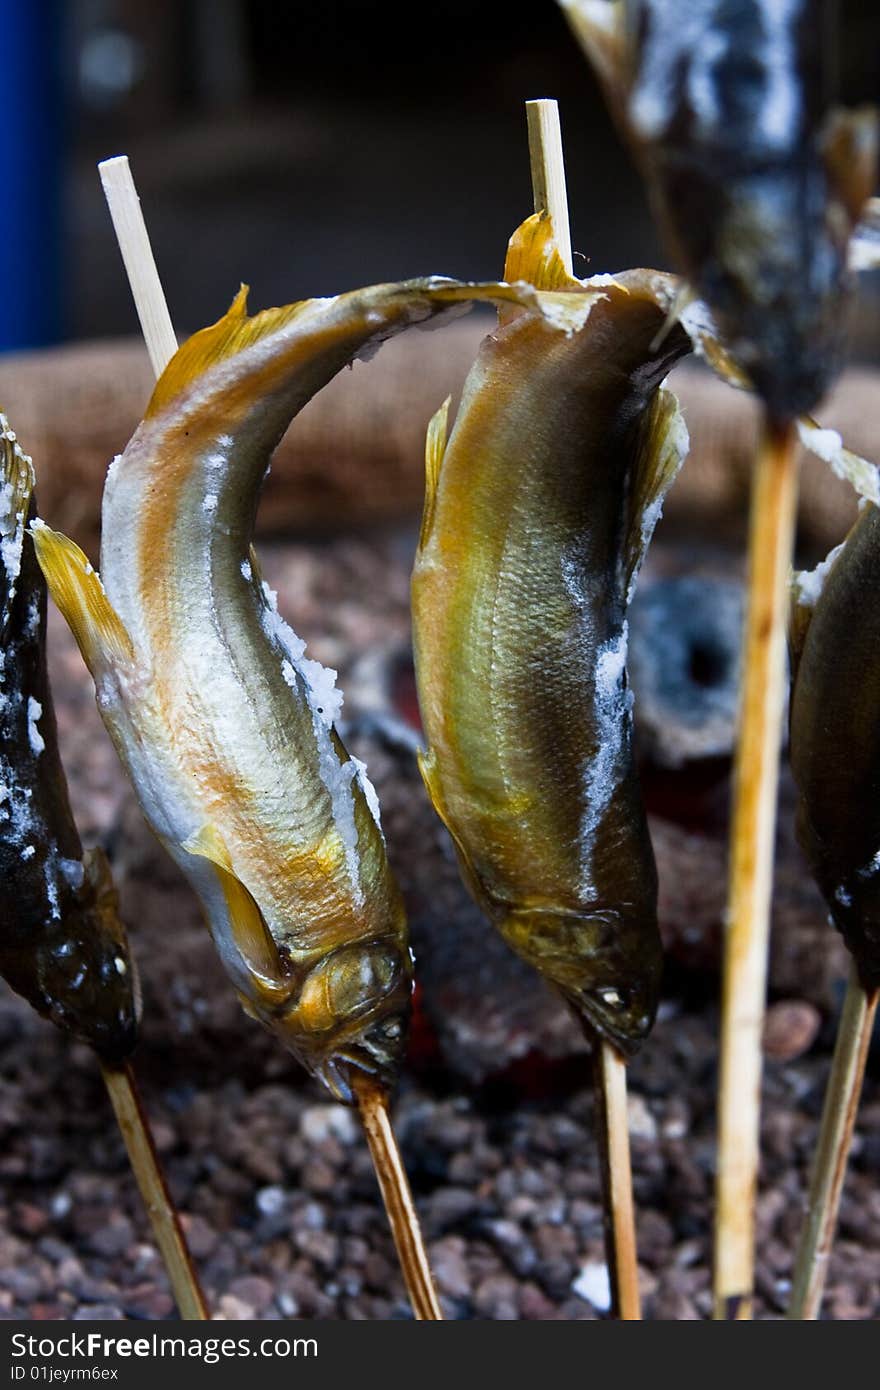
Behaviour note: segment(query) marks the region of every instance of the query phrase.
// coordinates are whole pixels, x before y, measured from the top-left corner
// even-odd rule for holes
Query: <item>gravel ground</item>
[[[411,1059],[394,1114],[448,1318],[577,1319],[603,1316],[608,1302],[587,1056],[579,1032],[550,993],[492,937],[461,888],[447,842],[425,802],[403,724],[388,725],[388,695],[405,716],[413,708],[407,658],[407,537],[271,550],[265,564],[286,613],[317,657],[340,668],[355,751],[367,754],[381,796],[389,847],[407,897],[421,982]],[[406,1318],[409,1312],[356,1116],[326,1099],[260,1028],[241,1014],[186,888],[144,828],[94,710],[90,681],[55,614],[50,632],[61,738],[84,839],[103,842],[112,855],[144,987],[144,1022],[135,1067],[211,1306],[224,1318]],[[0,1317],[164,1319],[176,1316],[92,1055],[45,1024],[4,987],[0,999]],[[663,891],[660,908],[671,962],[666,997],[653,1038],[631,1067],[630,1113],[645,1315],[656,1319],[708,1316],[717,1021],[717,957],[727,796],[726,769],[718,766],[647,779]],[[778,1318],[784,1307],[846,962],[791,842],[788,787],[781,816],[758,1223],[758,1315]],[[866,1087],[828,1284],[825,1316],[864,1319],[880,1314],[880,1080],[875,1056]]]

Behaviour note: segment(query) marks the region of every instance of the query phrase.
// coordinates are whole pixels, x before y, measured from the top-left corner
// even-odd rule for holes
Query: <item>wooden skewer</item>
[[[97,166],[154,373],[157,379],[177,350],[178,345],[153,254],[144,218],[127,156],[123,155],[103,161]]]
[[[98,167],[153,369],[158,378],[178,348],[127,156],[119,156],[98,165]],[[390,1121],[387,1097],[367,1087],[357,1095],[366,1135],[407,1287],[418,1319],[442,1320],[413,1201]]]
[[[625,1062],[609,1042],[596,1037],[594,1074],[597,1094],[597,1126],[604,1191],[606,1247],[615,1314],[624,1321],[641,1319],[628,1122],[626,1072]],[[558,104],[554,99],[527,100],[526,106],[531,172],[535,212],[545,211],[550,215],[557,249],[568,273],[574,274],[565,175]]]
[[[827,1084],[817,1147],[812,1170],[806,1216],[797,1253],[788,1318],[812,1320],[819,1316],[829,1259],[866,1063],[880,992],[866,993],[853,964],[839,1026],[831,1069]]]
[[[714,1288],[714,1317],[741,1320],[751,1319],[754,1265],[754,1212],[758,1172],[761,1065],[780,744],[785,696],[785,638],[790,570],[797,498],[797,453],[794,426],[766,422],[752,484],[749,548],[748,600],[743,650],[740,728],[736,760],[728,908],[724,954]]]
[[[552,99],[538,99],[525,102],[526,109],[532,186],[535,212],[547,211],[552,221],[554,237],[560,257],[568,272],[572,273],[573,264],[566,181],[558,103]]]
[[[641,1320],[641,1306],[638,1273],[627,1103],[626,1063],[614,1048],[597,1037],[594,1041],[594,1073],[596,1086],[597,1128],[603,1184],[606,1246],[614,1313],[620,1320]]]
[[[417,1320],[443,1320],[439,1304],[410,1187],[390,1120],[387,1093],[365,1078],[355,1084],[360,1114],[410,1300]]]
[[[210,1316],[175,1207],[166,1184],[131,1068],[127,1062],[119,1067],[101,1063],[103,1076],[127,1150],[129,1158],[181,1316],[185,1320],[208,1320]]]

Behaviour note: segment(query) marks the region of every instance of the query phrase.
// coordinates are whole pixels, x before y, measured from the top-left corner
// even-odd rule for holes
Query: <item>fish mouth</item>
[[[360,1034],[355,1033],[344,1041],[339,1042],[321,1059],[310,1058],[306,1064],[324,1084],[336,1100],[349,1105],[357,1104],[356,1078],[368,1078],[384,1091],[390,1092],[395,1088],[406,1047],[408,1034],[408,1011],[403,1013],[394,1013],[373,1022]]]
[[[587,991],[563,992],[576,1013],[588,1038],[599,1037],[610,1044],[628,1060],[636,1055],[651,1032],[656,1014],[656,1004],[637,999],[624,1003],[622,994],[612,987]],[[616,996],[620,1002],[609,1002],[608,996]]]

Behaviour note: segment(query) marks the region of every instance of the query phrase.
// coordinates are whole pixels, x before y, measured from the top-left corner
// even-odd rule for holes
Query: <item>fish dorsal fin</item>
[[[663,501],[687,454],[689,447],[688,430],[677,398],[671,390],[661,387],[656,393],[644,424],[638,460],[633,475],[629,501],[629,517],[625,564],[627,591],[631,592],[661,512]]]
[[[134,648],[126,628],[111,605],[98,575],[82,550],[66,536],[52,530],[37,518],[32,524],[30,530],[39,563],[54,601],[71,629],[86,663],[96,680],[103,671],[132,665],[135,660]]]
[[[542,291],[583,291],[582,283],[568,272],[560,255],[553,231],[552,219],[546,211],[532,214],[519,226],[509,240],[504,270],[504,280],[512,284],[523,281]]]
[[[159,414],[193,382],[212,366],[231,358],[289,324],[311,301],[302,301],[278,308],[265,310],[249,318],[247,312],[248,286],[242,285],[228,310],[218,322],[198,332],[183,343],[158,380],[148,407],[146,419]]]
[[[235,943],[249,971],[258,977],[258,982],[263,989],[272,992],[286,990],[285,973],[277,948],[256,901],[235,873],[225,841],[213,822],[207,822],[181,846],[188,854],[209,860],[216,870],[223,890]]]
[[[451,397],[448,396],[430,420],[426,436],[425,455],[425,496],[419,542],[419,550],[424,549],[432,529],[435,505],[441,467],[447,444],[448,430],[448,421]]]

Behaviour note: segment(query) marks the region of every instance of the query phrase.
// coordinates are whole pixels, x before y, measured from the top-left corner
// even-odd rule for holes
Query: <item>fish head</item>
[[[308,974],[297,997],[279,1021],[287,1044],[309,1070],[318,1075],[336,1099],[352,1105],[355,1099],[352,1077],[366,1074],[385,1090],[394,1087],[406,1047],[412,992],[412,962],[408,951],[389,938],[373,941],[342,946],[318,962]]]
[[[689,280],[709,305],[718,324],[725,346],[776,419],[786,419],[811,410],[826,393],[841,361],[849,284],[846,260],[850,224],[837,201],[830,199],[824,171],[818,163],[806,160],[794,167],[727,171],[721,176],[711,165],[669,164],[661,174],[661,213],[669,239]]]
[[[642,914],[630,916],[627,907],[578,911],[543,907],[516,909],[500,923],[503,936],[513,948],[561,992],[589,1033],[598,1033],[627,1056],[633,1056],[649,1034],[656,1014],[662,971],[662,950],[655,917],[648,921]]]
[[[86,1042],[108,1061],[119,1062],[134,1049],[140,1013],[140,991],[137,971],[118,912],[118,901],[105,858],[99,851],[91,851],[84,856],[82,881],[68,905],[58,932],[49,934],[40,955],[39,969],[41,992],[47,1003],[47,1014],[55,1024]]]

